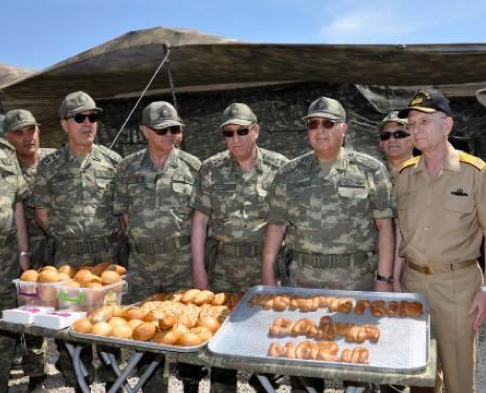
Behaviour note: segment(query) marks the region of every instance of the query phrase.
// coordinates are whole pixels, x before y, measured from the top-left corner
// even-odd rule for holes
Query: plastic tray
[[[22,281],[19,278],[12,281],[16,286],[18,302],[19,306],[33,305],[51,307],[58,309],[58,304],[57,289],[69,281],[61,281],[53,283],[42,283],[38,282]]]
[[[428,306],[424,295],[407,293],[340,291],[313,289],[257,286],[250,289],[208,344],[209,350],[216,354],[254,359],[268,363],[292,363],[311,365],[321,367],[325,364],[341,367],[381,372],[406,372],[411,373],[423,371],[427,367],[429,360],[430,334]],[[308,339],[304,336],[277,338],[269,336],[268,331],[273,320],[278,317],[285,317],[295,320],[302,318],[312,318],[317,324],[322,315],[332,315],[334,321],[345,323],[374,324],[379,326],[381,333],[379,343],[346,343],[343,337],[337,336],[336,341],[341,349],[363,346],[369,349],[369,365],[282,358],[268,356],[268,350],[271,342],[278,342],[282,344],[288,341],[300,342]],[[355,315],[354,310],[349,314],[329,313],[327,307],[314,312],[286,311],[281,312],[264,309],[258,306],[249,307],[247,303],[251,297],[259,293],[285,293],[305,295],[318,295],[359,299],[394,301],[410,300],[422,302],[424,315],[417,317],[375,317],[367,310],[363,315]]]

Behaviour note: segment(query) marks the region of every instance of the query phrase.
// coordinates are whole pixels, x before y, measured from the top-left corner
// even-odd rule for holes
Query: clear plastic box
[[[57,296],[59,304],[59,308],[63,310],[78,311],[84,311],[88,314],[105,305],[110,304],[121,304],[123,290],[126,282],[123,280],[120,282],[104,286],[98,289],[68,287],[64,285],[57,288]]]
[[[58,298],[57,289],[69,281],[62,281],[54,283],[46,283],[23,281],[16,279],[12,281],[16,286],[18,300],[19,306],[31,305],[51,307],[58,309]]]

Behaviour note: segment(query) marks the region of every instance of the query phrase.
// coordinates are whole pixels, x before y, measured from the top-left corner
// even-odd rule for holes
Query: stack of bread
[[[212,337],[230,313],[241,297],[242,294],[216,293],[206,290],[191,289],[170,294],[157,294],[145,300],[138,306],[125,306],[111,305],[102,307],[87,317],[78,321],[72,325],[72,329],[77,332],[102,336],[143,341],[151,340],[155,343],[188,347],[201,345]]]

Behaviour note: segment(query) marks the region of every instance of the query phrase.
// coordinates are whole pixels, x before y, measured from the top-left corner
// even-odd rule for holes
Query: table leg
[[[261,384],[268,393],[276,393],[276,390],[274,389],[267,376],[261,375],[256,374],[256,376],[260,382]]]
[[[79,385],[83,393],[92,393],[85,379],[89,374],[81,360],[81,356],[80,356],[83,346],[81,345],[75,345],[65,342],[66,347],[71,356],[73,365]]]

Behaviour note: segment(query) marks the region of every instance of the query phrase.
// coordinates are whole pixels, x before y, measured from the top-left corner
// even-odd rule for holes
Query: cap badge
[[[422,104],[425,101],[427,101],[431,99],[430,93],[427,90],[423,89],[419,89],[415,95],[410,102],[409,106],[413,106],[418,104]]]

